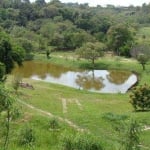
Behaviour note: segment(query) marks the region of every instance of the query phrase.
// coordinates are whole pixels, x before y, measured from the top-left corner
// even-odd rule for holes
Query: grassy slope
[[[95,93],[84,91],[50,83],[35,81],[27,79],[23,79],[24,82],[30,83],[34,86],[35,90],[23,89],[19,88],[19,98],[30,104],[34,105],[36,107],[49,112],[57,116],[60,116],[64,118],[67,118],[79,126],[83,128],[87,129],[92,133],[100,138],[100,140],[110,144],[105,144],[105,148],[108,150],[113,148],[108,148],[113,144],[115,146],[116,139],[117,135],[112,127],[113,122],[105,120],[104,117],[107,113],[111,113],[115,115],[124,115],[128,118],[126,120],[132,119],[136,119],[143,124],[150,124],[149,116],[150,112],[141,112],[137,113],[133,112],[133,109],[129,103],[129,93],[125,94],[105,94]],[[107,59],[103,58],[97,61],[96,68],[101,69],[125,69],[133,71],[137,71],[140,75],[140,84],[146,83],[150,84],[149,75],[150,65],[146,65],[147,69],[144,73],[141,67],[136,61],[132,60],[128,60],[120,58],[108,57]],[[35,128],[39,142],[38,143],[38,149],[47,149],[47,147],[54,149],[56,148],[52,147],[50,145],[56,144],[58,139],[52,141],[52,135],[48,133],[46,128],[44,129],[45,124],[46,120],[33,111],[27,110],[31,114],[33,119],[30,120],[31,123]],[[46,60],[44,55],[36,55],[35,59],[46,62],[50,62],[76,68],[80,67],[83,68],[90,66],[88,62],[82,60],[78,61],[72,60],[73,53],[66,53],[68,54],[60,53],[53,53],[51,60]],[[150,131],[146,131],[142,133],[142,144],[147,147],[150,147],[149,139],[150,137]],[[66,99],[67,112],[63,114],[62,98]],[[78,107],[76,100],[81,104],[82,108]],[[11,80],[10,76],[7,85],[9,85]],[[61,58],[62,55],[67,56],[65,59]],[[48,137],[50,141],[47,140]],[[44,135],[44,139],[42,138]],[[41,132],[38,131],[41,130]]]

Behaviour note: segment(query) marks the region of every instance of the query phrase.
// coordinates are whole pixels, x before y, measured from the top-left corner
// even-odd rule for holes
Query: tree
[[[34,20],[37,18],[38,14],[34,7],[29,3],[22,3],[19,10],[19,14],[17,20],[18,20],[18,24],[21,26],[26,26],[28,21],[31,20],[33,21]]]
[[[118,25],[114,26],[110,27],[110,28],[107,33],[108,41],[108,47],[114,51],[117,55],[125,55],[130,54],[129,51],[130,53],[130,49],[132,45],[133,40],[133,36],[132,33],[128,27],[124,25]],[[121,50],[124,50],[124,47],[128,48],[125,50],[126,52],[124,53],[125,52]],[[128,51],[128,52],[127,54],[127,49]]]
[[[50,49],[47,49],[46,52],[46,56],[48,60],[50,57],[51,52]]]
[[[131,56],[135,58],[136,60],[137,58],[137,60],[142,66],[143,70],[145,70],[145,66],[150,59],[150,49],[149,45],[138,45],[132,48],[130,54],[131,52]]]
[[[54,17],[59,15],[59,10],[56,6],[52,5],[48,5],[47,7],[43,7],[41,11],[41,16],[42,16],[46,18],[54,18]]]
[[[24,59],[27,60],[32,60],[34,55],[33,55],[32,51],[33,52],[34,47],[33,46],[33,42],[31,42],[31,41],[24,38],[21,38],[17,39],[18,44],[22,45],[21,46],[25,51],[25,55]]]
[[[150,85],[149,87],[146,83],[145,85],[143,85],[134,89],[131,94],[130,97],[131,101],[130,99],[130,103],[131,103],[135,110],[142,109],[143,111],[149,109],[150,109]]]
[[[104,45],[103,43],[96,42],[94,43],[88,42],[84,44],[83,45],[83,46],[77,49],[76,50],[77,55],[81,58],[87,59],[92,61],[92,65],[94,66],[95,64],[95,60],[103,55]]]
[[[19,65],[21,65],[24,57],[24,52],[22,48],[18,46],[12,45],[10,39],[6,34],[7,33],[4,33],[0,32],[0,62],[4,64],[6,68],[6,73],[10,73],[11,71],[14,67],[15,62]]]

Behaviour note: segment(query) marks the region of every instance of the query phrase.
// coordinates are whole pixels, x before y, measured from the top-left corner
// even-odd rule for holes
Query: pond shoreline
[[[81,69],[79,70],[71,68],[64,67],[50,63],[46,63],[33,61],[26,61],[25,63],[24,61],[24,66],[20,68],[16,67],[17,68],[13,70],[12,74],[19,74],[26,78],[30,78],[36,80],[42,80],[48,82],[65,85],[71,87],[78,89],[82,89],[94,92],[105,93],[126,93],[130,86],[130,85],[135,84],[136,80],[136,76],[129,71],[117,70],[85,70]]]

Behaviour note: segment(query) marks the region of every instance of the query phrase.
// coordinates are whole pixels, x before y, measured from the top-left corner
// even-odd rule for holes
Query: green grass
[[[27,111],[22,118],[23,119],[16,120],[11,126],[11,131],[14,131],[10,133],[10,140],[9,149],[18,150],[30,149],[43,150],[58,150],[60,149],[59,146],[61,135],[62,134],[67,130],[71,133],[73,134],[74,132],[74,130],[70,128],[65,124],[61,123],[63,122],[59,122],[60,127],[58,131],[53,131],[49,129],[48,123],[50,119],[51,118],[45,117],[44,117],[41,115],[35,113],[35,112],[28,109],[24,109],[24,111]],[[27,146],[21,145],[20,146],[19,141],[22,137],[21,132],[21,130],[23,130],[27,127],[29,127],[33,129],[33,132],[35,137],[35,141],[32,146],[32,148],[28,148]]]
[[[35,107],[51,113],[55,116],[63,118],[68,119],[81,128],[86,129],[92,134],[97,137],[102,142],[105,149],[110,150],[118,150],[118,142],[117,144],[118,135],[116,131],[114,130],[113,125],[116,121],[112,121],[108,114],[112,115],[113,119],[118,120],[123,116],[127,116],[124,121],[128,122],[131,118],[137,120],[140,124],[145,125],[150,125],[150,120],[149,118],[150,112],[134,112],[132,107],[129,101],[129,96],[130,92],[126,94],[106,94],[90,92],[84,90],[80,90],[60,85],[32,80],[28,79],[23,79],[24,82],[27,82],[33,85],[35,89],[33,90],[22,88],[19,89],[17,98],[22,100],[29,104],[33,105]],[[21,128],[24,124],[28,123],[33,127],[34,127],[37,139],[36,147],[35,149],[39,150],[56,149],[61,150],[57,147],[60,142],[60,138],[66,128],[70,133],[74,133],[75,129],[73,129],[67,124],[61,121],[62,127],[61,131],[53,135],[51,132],[49,132],[46,126],[49,118],[45,116],[45,117],[36,111],[22,106],[24,112],[28,112],[31,116],[25,123],[24,122],[18,123],[16,128]],[[106,57],[100,59],[96,61],[96,69],[111,69],[126,70],[135,71],[140,74],[140,80],[139,84],[147,83],[150,84],[149,76],[150,65],[145,66],[147,70],[143,72],[141,66],[134,60],[127,59],[123,58],[114,58]],[[70,57],[75,53],[68,53],[67,55],[69,59],[65,59],[61,58],[59,53],[53,53],[52,58],[48,60],[44,58],[46,57],[40,54],[35,57],[36,61],[42,61],[46,63],[49,62],[63,65],[68,67],[81,68],[90,68],[90,64],[84,60],[76,61]],[[150,131],[143,131],[141,137],[142,141],[142,145],[150,148],[150,142],[149,144],[150,135]],[[64,114],[63,109],[62,99],[66,99],[66,105],[67,109]],[[11,88],[11,81],[13,77],[9,76],[6,86]],[[22,149],[16,146],[17,142],[12,149]]]

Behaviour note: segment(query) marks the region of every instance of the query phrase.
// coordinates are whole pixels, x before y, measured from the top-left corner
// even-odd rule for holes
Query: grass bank
[[[17,128],[21,128],[25,124],[30,124],[35,130],[36,135],[37,139],[37,143],[35,143],[35,149],[40,150],[44,149],[45,150],[49,149],[58,150],[62,150],[58,146],[61,140],[60,139],[65,130],[68,130],[68,133],[73,134],[76,132],[74,128],[69,125],[65,120],[69,121],[88,132],[97,137],[102,144],[105,149],[110,150],[118,150],[120,145],[118,143],[118,139],[122,138],[114,129],[114,125],[124,121],[128,122],[133,119],[138,121],[141,126],[150,126],[150,120],[149,118],[150,112],[134,112],[132,107],[128,100],[130,100],[129,95],[131,93],[121,94],[109,94],[97,93],[89,92],[85,90],[80,90],[60,85],[27,79],[23,79],[24,82],[32,84],[35,90],[24,88],[19,88],[17,98],[28,104],[29,104],[36,108],[50,113],[57,118],[61,117],[61,131],[54,133],[49,131],[47,125],[49,118],[45,116],[33,109],[31,109],[19,103],[17,105],[21,106],[24,113],[23,117],[27,121],[23,122],[17,122]],[[111,69],[126,70],[135,71],[140,74],[140,84],[146,83],[150,83],[149,78],[149,74],[150,66],[148,65],[146,66],[147,70],[143,72],[141,66],[134,60],[127,59],[123,58],[117,58],[108,56],[108,57],[102,58],[96,61],[96,69]],[[89,62],[84,60],[78,60],[77,62],[73,53],[62,54],[66,56],[65,57],[60,53],[53,53],[51,59],[46,59],[46,56],[42,54],[35,55],[35,61],[40,61],[54,63],[62,65],[67,67],[82,68],[90,68]],[[142,147],[150,148],[150,142],[149,144],[150,134],[150,130],[142,131],[141,137],[140,135]],[[9,76],[7,82],[6,86],[11,88],[12,76]],[[14,141],[14,149],[21,149]]]

